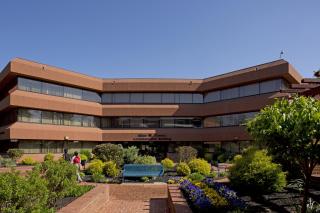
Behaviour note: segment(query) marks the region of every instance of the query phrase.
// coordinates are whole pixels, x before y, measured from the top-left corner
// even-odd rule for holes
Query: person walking
[[[71,159],[71,163],[77,167],[77,169],[76,173],[78,182],[82,182],[82,180],[80,174],[81,163],[81,159],[78,153],[79,152],[74,152],[74,154],[72,158]]]

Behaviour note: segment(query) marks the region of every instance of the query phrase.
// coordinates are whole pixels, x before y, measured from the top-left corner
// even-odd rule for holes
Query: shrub
[[[188,164],[192,172],[197,172],[201,174],[206,176],[210,174],[211,168],[211,166],[206,160],[202,159],[195,159],[191,160]]]
[[[105,163],[105,165],[104,170],[106,175],[110,177],[114,177],[113,178],[118,176],[120,172],[118,168],[117,167],[116,163],[112,161],[109,161]]]
[[[91,161],[89,165],[87,170],[88,170],[89,173],[94,174],[102,174],[103,172],[103,168],[104,170],[105,163],[98,159],[95,159]]]
[[[23,151],[19,149],[8,149],[7,153],[11,159],[15,160],[15,161],[19,159],[21,156],[22,158],[23,152]]]
[[[238,154],[234,156],[233,161],[233,162],[237,162],[236,161],[241,159],[242,157],[242,155]]]
[[[86,155],[82,154],[80,154],[80,158],[82,162],[83,159],[83,161],[87,161],[88,159],[88,157]]]
[[[123,149],[124,158],[124,162],[127,164],[130,164],[135,162],[138,157],[139,150],[138,148],[134,146],[130,146],[130,147]]]
[[[49,153],[44,156],[44,161],[53,161],[54,159],[54,155],[51,153]]]
[[[137,164],[144,164],[153,165],[157,163],[156,160],[157,159],[153,156],[146,155],[142,156],[138,156],[135,162]]]
[[[90,185],[76,185],[76,187],[75,187],[70,191],[67,193],[66,197],[77,197],[81,196],[87,192],[94,188],[94,186]]]
[[[222,153],[218,155],[217,159],[220,163],[224,162],[228,162],[232,160],[235,154],[229,151],[226,151],[222,149],[221,153],[222,151]]]
[[[90,160],[92,157],[91,151],[89,150],[84,150],[84,149],[80,151],[80,155],[83,155],[81,156],[85,155],[87,160]],[[82,157],[81,158],[82,160]]]
[[[171,159],[167,158],[166,158],[162,160],[161,163],[165,169],[170,169],[174,168],[174,163]]]
[[[21,176],[18,172],[9,172],[0,174],[0,211],[5,213],[18,212],[49,212],[47,205],[49,195],[49,191],[46,187],[46,181],[40,177],[39,173],[34,173],[30,174],[26,177]]]
[[[33,171],[35,172],[40,171],[47,184],[46,184],[49,191],[49,206],[54,206],[56,200],[64,197],[77,185],[76,168],[75,166],[66,161],[62,160],[54,161],[48,160],[35,167]]]
[[[180,162],[188,162],[194,158],[196,158],[198,153],[196,149],[190,146],[181,146],[177,148],[176,151],[178,155],[178,158]]]
[[[180,163],[179,163],[177,167],[177,171],[178,175],[185,176],[190,175],[191,173],[191,171],[187,163],[182,162]]]
[[[198,173],[193,173],[189,175],[188,174],[188,178],[192,180],[192,181],[199,182],[205,179],[205,178],[202,174]]]
[[[117,165],[118,167],[123,164],[123,148],[119,143],[118,145],[109,143],[108,144],[104,144],[98,145],[92,151],[95,156],[105,162],[110,161],[114,161]]]
[[[141,177],[141,181],[146,182],[150,181],[149,180],[149,177]]]
[[[98,183],[103,183],[107,182],[105,176],[103,174],[97,173],[93,173],[92,177],[92,181]]]
[[[175,184],[176,183],[175,180],[171,179],[170,178],[167,182],[167,184]]]
[[[9,158],[4,158],[0,159],[0,168],[1,166],[6,167],[12,167],[16,166],[16,163],[13,159]]]
[[[35,165],[37,163],[34,159],[30,157],[28,157],[24,158],[21,162],[21,164],[26,165]]]
[[[235,163],[230,169],[230,173],[229,178],[232,186],[243,191],[251,191],[263,193],[268,192],[281,191],[286,184],[286,173],[282,172],[281,168],[279,164],[272,163],[272,157],[268,156],[266,150],[257,150],[252,148],[244,151],[242,158],[238,158]]]
[[[216,178],[217,177],[217,173],[213,171],[211,172],[210,173],[210,174],[206,176],[209,178]]]

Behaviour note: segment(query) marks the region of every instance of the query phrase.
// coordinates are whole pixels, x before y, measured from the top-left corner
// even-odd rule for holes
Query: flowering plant
[[[225,198],[232,207],[237,208],[244,209],[246,208],[246,204],[245,203],[242,199],[237,196],[236,192],[228,188],[226,185],[216,182],[211,178],[207,178],[202,182],[204,183],[208,186],[216,190],[221,196]]]

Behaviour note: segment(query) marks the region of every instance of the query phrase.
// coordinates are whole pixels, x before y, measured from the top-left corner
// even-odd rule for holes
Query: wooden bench
[[[164,169],[162,165],[160,164],[153,165],[137,164],[125,164],[123,168],[122,176],[124,181],[125,176],[126,177],[158,177],[163,176],[164,172]]]

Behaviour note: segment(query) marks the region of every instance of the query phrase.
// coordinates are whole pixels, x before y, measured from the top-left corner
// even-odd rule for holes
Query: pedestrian
[[[71,163],[77,167],[77,169],[76,173],[78,182],[82,182],[82,180],[80,174],[81,163],[81,159],[78,153],[79,152],[74,152],[74,154],[71,160]]]

